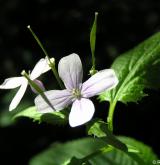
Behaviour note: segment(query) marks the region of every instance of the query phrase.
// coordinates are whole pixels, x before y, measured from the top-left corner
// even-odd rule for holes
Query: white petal
[[[108,90],[114,88],[118,83],[118,79],[114,71],[115,70],[110,69],[107,69],[100,71],[91,77],[85,82],[83,83],[82,88],[82,92],[81,90],[83,97],[87,97],[88,98],[98,94],[106,90]]]
[[[52,105],[55,109],[56,111],[61,110],[68,106],[70,103],[71,105],[72,100],[72,96],[71,96],[70,92],[69,92],[66,90],[53,90],[45,92],[44,93]],[[45,102],[43,98],[40,95],[35,98],[35,104],[39,112],[44,113],[54,112],[53,111],[53,109]]]
[[[35,66],[31,73],[30,78],[33,80],[37,78],[42,74],[46,72],[51,69],[48,64],[48,60],[45,58],[43,58],[39,60]]]
[[[21,86],[25,79],[24,77],[13,77],[11,78],[5,79],[5,81],[0,85],[0,89],[12,89],[20,86],[20,84]]]
[[[75,127],[83,124],[89,121],[93,116],[95,109],[93,104],[91,100],[83,98],[79,99],[81,100],[75,100],[73,103],[70,114],[69,115],[69,123],[71,127]]]
[[[11,111],[17,107],[23,96],[26,90],[28,83],[27,79],[26,81],[24,81],[20,88],[13,99],[9,107],[9,111]]]
[[[63,81],[67,89],[79,88],[79,87],[82,82],[83,73],[81,60],[80,59],[78,55],[73,53],[73,54],[70,55],[62,58],[59,63],[58,68],[59,75],[60,77]]]

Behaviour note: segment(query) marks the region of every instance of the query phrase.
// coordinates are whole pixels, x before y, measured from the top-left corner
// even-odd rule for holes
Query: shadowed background
[[[152,0],[143,0],[139,1],[133,0],[103,0],[99,1],[89,0],[74,1],[52,0],[0,0],[0,84],[6,78],[15,76],[19,76],[22,69],[31,70],[37,61],[44,56],[44,55],[26,27],[29,23],[39,37],[47,50],[50,56],[56,59],[57,64],[60,58],[74,52],[80,55],[83,63],[84,71],[84,81],[88,76],[88,71],[91,67],[91,55],[89,43],[89,35],[91,26],[93,22],[95,10],[99,12],[97,34],[96,55],[97,69],[100,70],[105,68],[109,68],[113,61],[117,56],[133,47],[154,33],[160,30],[160,1]],[[85,127],[70,128],[69,126],[54,126],[44,123],[40,124],[32,122],[32,120],[23,118],[14,123],[11,119],[11,116],[8,110],[9,103],[17,90],[8,91],[2,90],[0,92],[1,103],[0,118],[0,165],[16,164],[27,165],[30,158],[49,146],[52,142],[59,141],[65,141],[85,136]],[[125,105],[118,103],[115,113],[114,124],[115,134],[130,136],[142,141],[147,144],[152,146],[155,152],[160,156],[159,138],[160,140],[159,129],[159,109],[160,91],[147,90],[150,96],[145,98],[137,104],[131,104]],[[99,117],[106,118],[108,107],[108,103],[102,103],[98,104],[97,98],[93,98],[96,106],[96,112],[95,117]],[[28,89],[18,108],[20,110],[33,104],[33,99],[37,96]],[[43,83],[47,84],[46,89],[54,89],[58,87],[52,73],[47,73],[43,79]]]

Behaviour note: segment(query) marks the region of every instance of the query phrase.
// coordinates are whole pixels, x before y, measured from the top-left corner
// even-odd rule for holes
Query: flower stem
[[[62,90],[64,87],[64,86],[60,78],[56,69],[55,64],[51,63],[49,63],[50,68],[51,66],[52,72],[53,72],[56,79],[58,83]]]
[[[31,28],[29,24],[27,27],[35,39],[42,50],[44,53],[46,57],[47,55],[48,60],[49,58],[48,53],[47,52],[43,46],[41,42],[37,36]]]
[[[115,101],[111,102],[110,103],[109,111],[107,119],[108,124],[108,128],[112,133],[113,131],[113,119],[115,107],[117,102]]]
[[[28,81],[28,83],[33,87],[31,88],[35,88],[34,89],[37,93],[41,95],[41,96],[44,100],[53,110],[54,112],[55,110],[55,109],[52,105],[50,101],[48,99],[44,93],[44,92],[35,82],[31,80],[28,74],[23,70],[21,73],[21,75],[25,77]]]
[[[49,56],[47,52],[43,46],[41,42],[37,36],[31,28],[29,24],[27,27],[36,41],[40,47],[47,58],[49,63],[49,67],[50,66],[55,77],[60,87],[63,89],[63,84],[59,76],[55,66],[55,60],[53,63],[52,61],[49,57]]]

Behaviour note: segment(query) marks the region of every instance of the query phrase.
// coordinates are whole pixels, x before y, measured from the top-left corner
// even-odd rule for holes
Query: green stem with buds
[[[55,60],[54,62],[50,59],[48,54],[44,47],[43,46],[41,42],[37,36],[31,28],[29,24],[27,27],[33,36],[40,47],[44,53],[48,60],[49,63],[49,67],[50,66],[55,77],[59,85],[63,90],[64,86],[59,76],[55,66]]]
[[[54,112],[55,110],[55,109],[50,102],[44,93],[44,92],[35,82],[31,80],[28,74],[23,70],[21,73],[21,75],[25,77],[28,81],[29,84],[35,89],[37,93],[41,95],[44,100],[53,110]]]

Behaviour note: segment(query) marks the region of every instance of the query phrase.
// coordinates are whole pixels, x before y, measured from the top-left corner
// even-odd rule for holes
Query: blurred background
[[[31,70],[38,60],[45,56],[42,52],[26,27],[29,23],[39,37],[47,50],[50,56],[56,59],[57,64],[60,58],[74,52],[80,55],[83,63],[84,71],[84,79],[88,78],[88,71],[91,67],[91,55],[89,43],[89,35],[91,26],[93,22],[95,10],[99,12],[98,22],[96,52],[97,68],[99,70],[110,67],[114,59],[122,53],[130,49],[156,32],[160,31],[160,1],[158,0],[103,0],[99,1],[93,0],[73,0],[75,1],[55,0],[0,0],[0,84],[6,78],[20,75],[21,69]],[[49,146],[53,142],[60,141],[64,142],[73,139],[79,138],[86,135],[84,125],[73,129],[68,125],[60,127],[44,123],[39,124],[27,118],[22,118],[15,122],[11,119],[13,114],[8,111],[9,104],[17,90],[1,90],[0,95],[0,165],[27,165],[30,158]],[[160,150],[159,109],[160,91],[147,90],[150,96],[145,98],[137,104],[132,103],[125,105],[118,103],[115,114],[114,123],[114,133],[117,135],[131,136],[151,146],[156,153],[160,156]],[[96,112],[95,117],[106,118],[108,107],[108,103],[98,103],[97,99],[93,97],[96,107]],[[28,87],[27,92],[17,109],[20,110],[26,107],[33,105],[33,100],[35,96]],[[52,73],[47,73],[43,78],[43,82],[47,85],[46,89],[54,89],[58,87],[54,78],[52,78]]]

